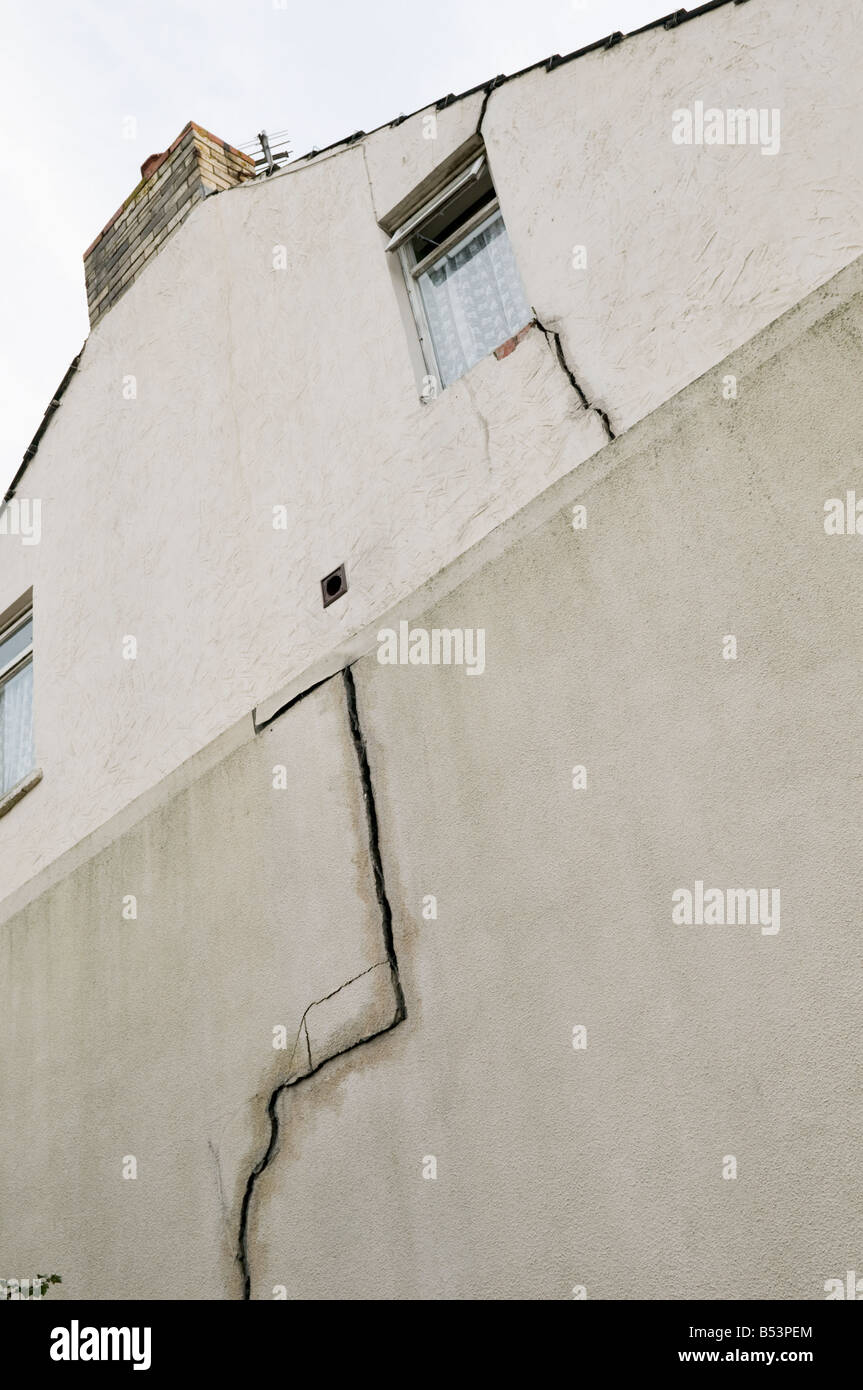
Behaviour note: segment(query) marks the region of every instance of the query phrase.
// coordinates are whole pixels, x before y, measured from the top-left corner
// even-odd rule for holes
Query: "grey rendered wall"
[[[272,1132],[266,1106],[275,1087],[310,1072],[328,1056],[392,1025],[401,1014],[381,924],[358,759],[352,738],[342,677],[321,688],[256,737],[249,717],[210,767],[192,769],[132,826],[88,856],[85,844],[71,870],[4,921],[0,935],[0,1104],[4,1120],[0,1159],[0,1250],[5,1278],[60,1273],[64,1298],[219,1298],[243,1296],[243,1266],[237,1259],[243,1198],[251,1173],[266,1154]]]
[[[861,482],[863,270],[860,263],[529,508],[506,550],[429,609],[406,604],[398,614],[420,627],[485,627],[487,671],[470,679],[461,668],[380,666],[373,652],[355,666],[408,1011],[406,1023],[377,1043],[374,1067],[347,1056],[281,1100],[288,1143],[261,1181],[253,1225],[253,1296],[343,1298],[566,1298],[583,1285],[589,1298],[824,1298],[824,1281],[858,1265],[863,1237],[858,1172],[863,1093],[859,1052],[861,703],[861,537],[825,535],[824,502]],[[708,885],[781,889],[781,927],[673,925],[671,893],[700,879]],[[587,506],[587,530],[572,529],[572,504]],[[572,790],[573,765],[587,766],[587,789]],[[726,634],[738,638],[737,660],[721,658]],[[587,1049],[573,1050],[573,1026],[587,1027]],[[437,896],[437,921],[421,915],[427,894]],[[737,400],[722,398],[726,375],[737,376]],[[737,1179],[722,1178],[729,1155],[738,1161]],[[423,1178],[424,1162],[434,1156],[438,1177]]]

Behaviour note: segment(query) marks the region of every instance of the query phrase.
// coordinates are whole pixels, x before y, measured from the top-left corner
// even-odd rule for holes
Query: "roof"
[[[544,67],[548,72],[593,52],[614,47],[625,40],[655,29],[671,30],[686,22],[729,4],[742,5],[748,0],[708,0],[692,10],[678,9],[656,19],[627,34],[617,31],[565,55],[553,54],[511,74],[502,74],[457,94],[452,93],[383,124],[368,132],[359,130],[324,147],[314,149],[292,161],[293,165],[334,149],[341,145],[349,145],[380,130],[397,126],[433,105],[436,110],[442,110],[482,91],[488,97],[494,89]]]

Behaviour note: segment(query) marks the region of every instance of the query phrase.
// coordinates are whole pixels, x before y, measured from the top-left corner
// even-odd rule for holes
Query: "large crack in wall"
[[[407,1013],[394,942],[392,912],[387,894],[380,850],[379,829],[368,757],[357,706],[356,687],[350,666],[342,671],[349,728],[358,765],[366,817],[369,851],[382,930],[385,957],[307,1006],[300,1021],[291,1054],[287,1076],[272,1089],[266,1109],[270,1132],[266,1147],[248,1175],[241,1204],[236,1258],[243,1278],[243,1300],[251,1299],[251,1274],[248,1238],[250,1215],[257,1182],[278,1152],[280,1126],[277,1107],[283,1092],[313,1076],[328,1063],[394,1028],[406,1018]],[[304,694],[323,684],[319,682]]]
[[[534,307],[533,311],[535,323],[556,355],[557,362],[585,410],[594,414],[600,419],[609,442],[616,438],[616,433],[612,428],[608,414],[602,407],[590,401],[577,379],[565,356],[560,333],[545,326],[539,318]]]

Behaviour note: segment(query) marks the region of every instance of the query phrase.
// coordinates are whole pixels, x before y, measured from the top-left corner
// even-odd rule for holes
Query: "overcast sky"
[[[6,489],[55,389],[88,332],[82,253],[140,179],[139,166],[150,153],[163,151],[190,118],[234,145],[251,140],[260,129],[289,130],[295,156],[390,119],[557,52],[564,54],[617,29],[627,32],[675,8],[668,0],[417,0],[329,0],[303,4],[295,0],[64,0],[2,0],[2,51],[0,55],[0,177],[3,193],[0,246],[4,270],[0,335],[0,489]],[[136,121],[136,139],[127,138],[130,116]]]

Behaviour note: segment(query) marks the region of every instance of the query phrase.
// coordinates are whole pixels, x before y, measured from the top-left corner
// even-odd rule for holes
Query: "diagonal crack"
[[[243,1299],[249,1301],[251,1296],[251,1277],[248,1247],[248,1223],[256,1183],[277,1152],[279,1135],[278,1101],[284,1091],[305,1081],[328,1063],[394,1028],[406,1018],[407,1012],[394,944],[391,906],[387,896],[380,852],[379,831],[368,757],[358,713],[355,682],[349,666],[342,671],[345,688],[349,727],[359,767],[367,823],[369,846],[377,899],[381,914],[383,939],[386,958],[373,964],[326,995],[308,1005],[301,1018],[289,1062],[288,1079],[279,1083],[272,1091],[267,1106],[270,1129],[267,1147],[249,1173],[241,1205],[236,1259],[243,1275]],[[312,1008],[333,998],[343,990],[383,965],[389,966],[396,1005],[394,1016],[388,1025],[313,1063],[307,1018]],[[291,1078],[293,1063],[302,1035],[310,1069],[301,1076]]]
[[[590,403],[586,395],[576,378],[566,359],[563,349],[560,333],[546,328],[540,320],[534,308],[533,311],[535,323],[555,352],[559,364],[570,383],[584,409],[597,415],[602,423],[609,441],[614,441],[616,435],[611,425],[607,412],[597,405]]]
[[[508,80],[505,75],[500,74],[485,85],[484,92],[484,98],[481,107],[475,131],[476,137],[481,135],[483,121],[485,117],[490,98],[494,91]]]

